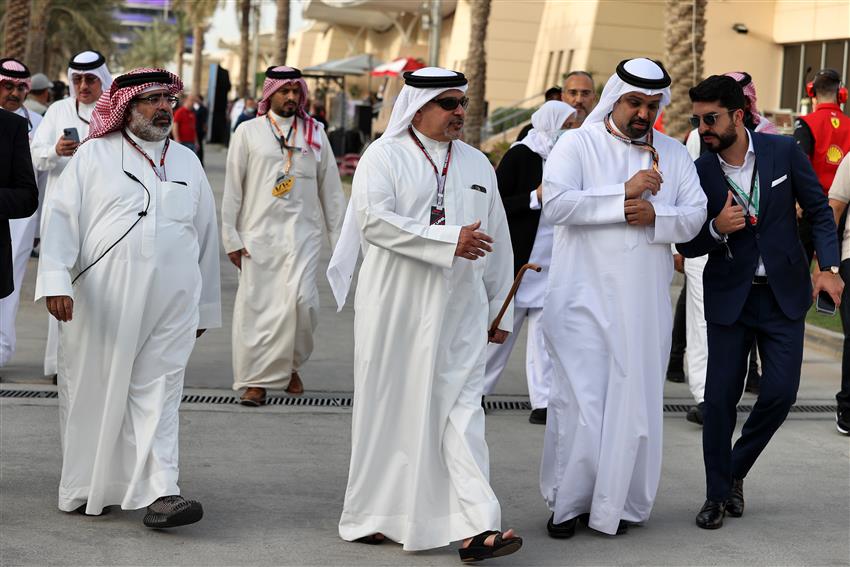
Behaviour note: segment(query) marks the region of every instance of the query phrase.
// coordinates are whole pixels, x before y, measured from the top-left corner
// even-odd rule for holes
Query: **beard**
[[[734,124],[730,123],[729,127],[724,132],[707,134],[701,136],[702,141],[704,142],[710,152],[716,154],[728,148],[737,141],[737,133]]]
[[[623,132],[631,139],[636,139],[647,135],[650,129],[651,125],[648,121],[635,117],[635,118],[630,119]]]
[[[138,137],[144,140],[152,142],[158,142],[167,138],[171,130],[172,118],[168,111],[158,110],[150,120],[144,116],[133,106],[130,112],[130,118],[127,124],[127,128]],[[153,122],[158,119],[167,119],[167,125],[158,126]]]
[[[272,106],[272,111],[276,114],[285,118],[289,118],[293,116],[298,112],[298,104],[294,103],[286,102],[280,106],[276,108]]]
[[[462,136],[464,124],[464,119],[460,118],[456,118],[451,120],[447,126],[444,131],[444,135],[451,140],[458,140]]]

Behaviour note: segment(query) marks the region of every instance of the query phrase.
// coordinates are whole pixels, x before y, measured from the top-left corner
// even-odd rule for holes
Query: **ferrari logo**
[[[840,120],[836,117],[831,117],[830,120],[833,127],[833,128],[838,129],[840,125]]]
[[[826,155],[826,160],[828,164],[834,165],[839,164],[843,156],[843,153],[839,146],[835,145],[831,145],[827,150]]]

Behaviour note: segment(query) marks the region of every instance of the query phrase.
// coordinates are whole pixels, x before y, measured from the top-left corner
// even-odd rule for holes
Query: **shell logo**
[[[826,154],[826,159],[827,163],[834,165],[839,164],[843,156],[843,153],[839,146],[833,144],[827,149]]]
[[[839,118],[835,117],[831,117],[830,119],[831,125],[832,123],[833,128],[838,129],[840,126],[840,122]]]

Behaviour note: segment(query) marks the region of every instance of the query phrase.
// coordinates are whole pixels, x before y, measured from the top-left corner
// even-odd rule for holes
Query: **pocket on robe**
[[[161,207],[163,215],[172,220],[179,222],[187,222],[191,221],[194,211],[194,200],[191,188],[189,186],[172,182],[160,182],[161,198]]]

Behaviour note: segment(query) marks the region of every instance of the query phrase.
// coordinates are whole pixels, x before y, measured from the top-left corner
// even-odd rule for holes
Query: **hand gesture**
[[[746,223],[744,212],[742,207],[735,202],[731,189],[727,194],[727,200],[722,210],[715,219],[715,228],[720,234],[725,235],[736,232],[744,228]]]
[[[476,260],[489,252],[492,252],[492,247],[488,244],[493,242],[493,239],[485,233],[478,230],[482,222],[479,220],[472,224],[462,227],[458,239],[455,255],[470,260]]]
[[[242,248],[242,249],[227,253],[228,256],[232,264],[241,270],[241,261],[243,256],[249,258],[251,257],[246,248]]]
[[[652,203],[643,199],[638,198],[634,199],[629,199],[624,202],[624,208],[626,219],[629,225],[649,226],[653,225],[655,220],[655,212]]]
[[[73,310],[73,300],[70,296],[64,295],[62,296],[48,296],[46,299],[46,305],[49,313],[61,322],[67,322],[72,320]]]
[[[62,157],[66,157],[71,156],[79,145],[79,143],[75,141],[68,139],[64,137],[60,137],[55,147],[55,150],[58,155]]]
[[[625,184],[625,191],[626,199],[633,199],[638,197],[645,191],[649,191],[654,195],[660,190],[663,179],[659,173],[651,169],[637,171]]]

